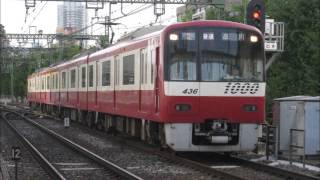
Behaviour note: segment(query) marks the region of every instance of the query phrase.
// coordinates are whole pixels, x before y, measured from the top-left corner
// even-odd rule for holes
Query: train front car
[[[265,111],[265,90],[264,65],[265,61],[263,36],[257,29],[244,24],[222,21],[198,21],[173,25],[166,28],[162,33],[164,78],[162,104],[165,112],[162,116],[165,122],[164,127],[167,145],[177,151],[218,151],[222,152],[235,151],[248,151],[254,149],[257,142],[258,126],[264,121]]]

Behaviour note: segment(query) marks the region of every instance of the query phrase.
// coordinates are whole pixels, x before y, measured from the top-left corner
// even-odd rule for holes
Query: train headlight
[[[257,106],[255,105],[244,105],[243,107],[245,111],[249,112],[253,112],[257,111]]]
[[[177,41],[178,39],[178,35],[176,34],[170,34],[169,39],[173,41]]]
[[[190,111],[191,109],[191,105],[187,104],[176,104],[175,109],[178,111]]]
[[[254,35],[251,35],[250,38],[250,42],[255,42],[253,43],[258,42],[258,37]]]

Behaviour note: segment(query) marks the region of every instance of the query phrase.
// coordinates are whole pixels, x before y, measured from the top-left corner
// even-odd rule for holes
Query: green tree
[[[319,0],[313,0],[306,1],[302,0],[272,0],[267,3],[268,14],[277,21],[285,22],[285,49],[280,58],[278,58],[268,71],[267,82],[267,99],[269,110],[273,99],[279,97],[298,95],[309,95],[320,96],[320,57],[319,53],[320,45],[320,19]]]
[[[80,53],[82,51],[78,45],[72,45],[64,47],[63,51],[61,51],[56,45],[55,48],[50,50],[46,49],[33,50],[28,52],[28,53],[20,51],[14,51],[7,49],[5,54],[1,54],[3,59],[5,68],[1,66],[0,78],[1,94],[10,95],[11,81],[11,71],[12,63],[13,61],[14,93],[15,96],[25,97],[27,93],[27,79],[28,75],[32,73],[37,69],[47,67],[52,64],[58,62],[65,60],[69,60],[75,55]],[[60,58],[61,52],[62,52],[62,60]]]
[[[106,48],[109,44],[109,38],[106,36],[101,36],[98,41],[99,46],[102,48]]]
[[[184,15],[182,16],[180,20],[177,21],[185,22],[193,20],[192,19],[192,15],[194,14],[194,10],[191,8],[187,8]]]

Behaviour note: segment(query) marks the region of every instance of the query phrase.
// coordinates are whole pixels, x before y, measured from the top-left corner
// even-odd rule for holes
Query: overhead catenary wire
[[[47,5],[48,1],[43,4],[43,5],[37,13],[32,19],[32,21],[27,25],[29,26],[26,26],[27,22],[26,20],[27,18],[30,14],[29,15],[26,11],[26,17],[24,25],[21,27],[21,30],[23,30],[25,26],[27,28],[32,25],[32,24],[38,17],[45,7]],[[35,13],[36,11],[36,9],[40,6],[36,6],[33,10],[32,13]],[[26,30],[25,30],[22,32],[26,32]]]

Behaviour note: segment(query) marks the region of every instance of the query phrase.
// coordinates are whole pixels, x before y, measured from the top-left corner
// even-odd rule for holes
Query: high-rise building
[[[70,34],[76,32],[78,32],[74,34],[87,34],[87,30],[86,29],[81,31],[78,31],[84,28],[87,24],[87,13],[85,5],[82,4],[84,3],[78,2],[65,2],[61,5],[58,5],[58,23],[56,32],[62,34]]]

